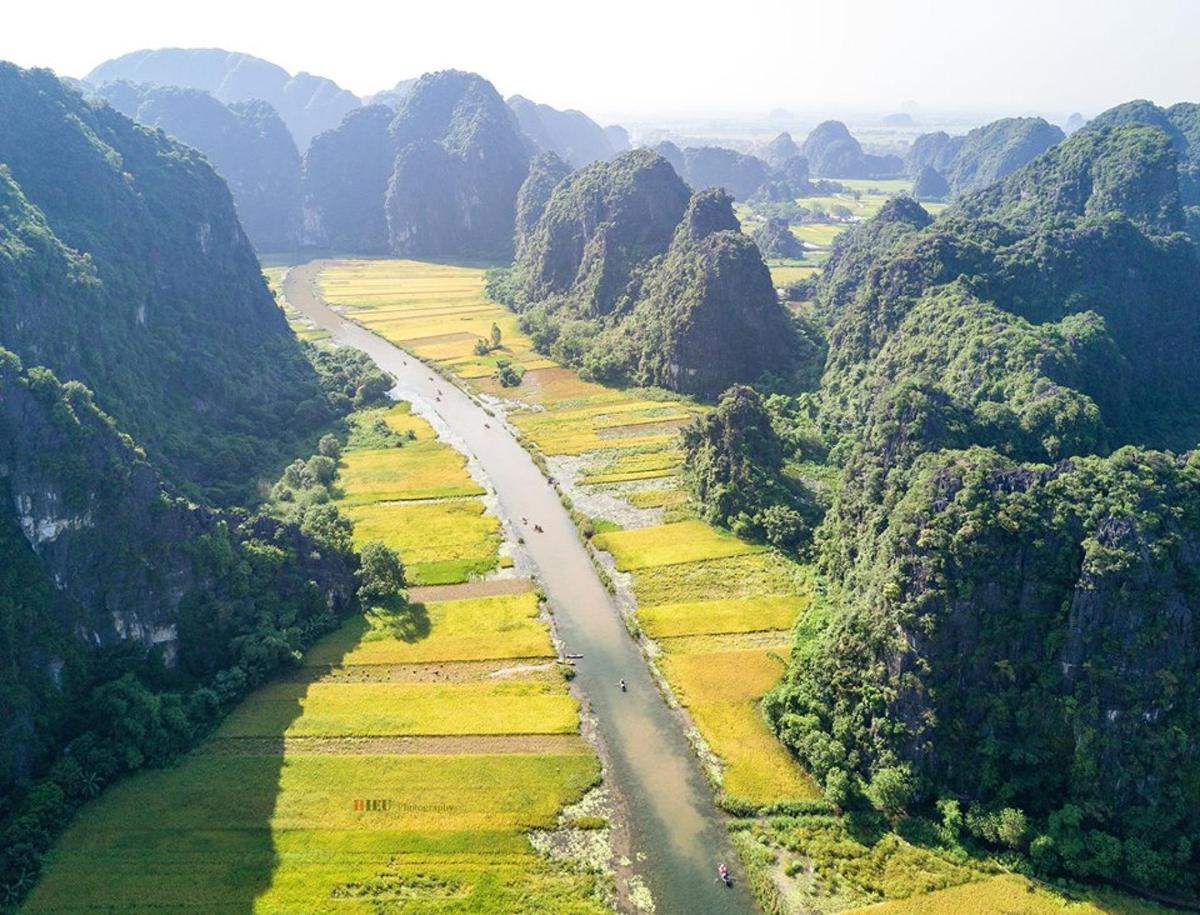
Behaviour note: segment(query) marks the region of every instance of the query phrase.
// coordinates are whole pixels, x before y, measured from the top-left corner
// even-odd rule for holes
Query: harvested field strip
[[[788,644],[782,643],[769,650],[739,650],[684,654],[667,654],[663,661],[664,671],[675,690],[677,696],[685,706],[696,702],[757,700],[778,682],[785,668],[783,659],[787,658]]]
[[[767,630],[788,630],[799,612],[806,603],[805,599],[794,595],[765,595],[761,597],[665,604],[639,607],[638,614],[643,630],[653,638],[689,635],[749,632]]]
[[[376,682],[385,683],[455,683],[493,681],[508,678],[519,678],[529,681],[537,680],[561,684],[562,678],[554,661],[545,657],[529,658],[510,658],[476,661],[436,661],[396,664],[358,664],[347,666],[304,666],[281,678],[281,682],[310,683],[318,681],[360,683]]]
[[[692,635],[662,638],[658,640],[665,651],[674,654],[707,653],[727,651],[758,650],[772,650],[779,646],[790,646],[789,637],[791,633],[787,629],[732,633]]]
[[[684,521],[651,528],[617,531],[596,535],[593,541],[597,547],[612,553],[618,569],[625,571],[732,556],[758,551],[762,548],[740,540],[731,534],[717,530],[699,521]]]
[[[557,811],[594,784],[599,772],[598,762],[588,754],[572,753],[557,755],[492,754],[432,756],[426,755],[345,756],[303,755],[285,758],[196,754],[174,769],[150,771],[117,785],[94,806],[94,814],[80,819],[64,838],[62,852],[109,847],[115,834],[146,832],[155,835],[177,830],[182,837],[199,830],[276,829],[350,829],[443,831],[513,829],[553,825]],[[380,812],[355,810],[354,798],[393,799],[391,809]]]
[[[442,661],[553,657],[548,628],[538,617],[538,597],[527,589],[522,593],[443,601],[418,602],[411,596],[411,605],[395,612],[374,610],[350,621],[311,650],[305,661],[309,664],[371,665]]]
[[[199,752],[232,755],[288,755],[307,754],[379,756],[401,754],[440,755],[518,754],[557,755],[572,753],[590,753],[591,749],[580,736],[569,734],[504,734],[498,735],[447,736],[367,737],[217,737],[204,743]]]
[[[494,579],[490,580],[447,585],[416,587],[409,589],[409,597],[412,602],[421,603],[522,594],[532,590],[532,582],[527,579]]]
[[[578,731],[578,704],[557,682],[506,680],[457,684],[352,682],[275,683],[258,690],[238,706],[217,731],[220,737],[451,735],[486,734],[550,734],[573,733]]]

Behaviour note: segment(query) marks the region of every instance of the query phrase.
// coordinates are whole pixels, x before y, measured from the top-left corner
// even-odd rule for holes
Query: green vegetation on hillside
[[[798,633],[789,678],[766,702],[777,732],[841,806],[873,805],[891,817],[924,809],[983,848],[1017,850],[1034,872],[1113,880],[1194,898],[1200,830],[1200,756],[1182,735],[1200,728],[1194,691],[1200,669],[1190,631],[1198,600],[1193,543],[1200,528],[1200,496],[1192,458],[1145,448],[1191,448],[1200,434],[1194,395],[1200,336],[1193,316],[1200,297],[1200,259],[1183,228],[1176,152],[1168,135],[1151,127],[1098,127],[1081,131],[999,183],[965,198],[935,222],[911,200],[892,201],[872,220],[839,239],[816,287],[816,310],[830,337],[815,424],[797,421],[797,460],[815,443],[828,447],[843,476],[817,538],[823,578],[834,608],[822,630]]]

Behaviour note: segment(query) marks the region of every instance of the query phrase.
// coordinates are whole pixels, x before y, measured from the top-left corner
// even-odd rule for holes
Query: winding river
[[[632,843],[638,855],[632,869],[643,878],[655,899],[658,915],[701,915],[705,913],[756,913],[751,894],[741,885],[727,891],[715,877],[718,862],[736,862],[724,825],[698,762],[674,714],[659,695],[636,643],[630,638],[556,492],[513,436],[499,423],[486,427],[491,418],[472,398],[406,352],[330,309],[321,298],[314,282],[323,262],[315,261],[289,269],[282,288],[289,302],[340,343],[359,348],[396,379],[399,395],[434,410],[477,459],[498,495],[501,510],[509,520],[529,518],[526,544],[555,615],[557,629],[569,652],[583,655],[577,663],[577,681],[584,690],[609,753],[609,776],[626,802]],[[624,677],[630,690],[623,694],[616,685]],[[532,533],[532,524],[540,524],[545,533]]]

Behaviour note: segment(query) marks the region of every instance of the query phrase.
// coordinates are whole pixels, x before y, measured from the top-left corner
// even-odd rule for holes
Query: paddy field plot
[[[820,267],[816,265],[789,265],[787,266],[770,266],[769,269],[773,285],[777,288],[782,288],[798,281],[806,279],[820,272]]]
[[[836,223],[815,222],[793,224],[790,228],[793,234],[803,242],[823,248],[829,246],[835,238],[849,227],[851,223]]]
[[[345,493],[344,504],[349,505],[368,502],[438,499],[480,495],[485,491],[467,474],[465,457],[438,441],[417,441],[398,447],[349,451],[342,456],[338,472],[339,488]]]
[[[308,664],[378,665],[422,663],[437,661],[470,661],[511,658],[553,658],[547,625],[540,620],[537,595],[531,590],[518,594],[419,603],[417,613],[425,616],[420,625],[414,626],[412,609],[406,608],[395,611],[376,609],[352,620],[312,649],[306,657]]]
[[[668,645],[662,663],[663,671],[682,705],[686,706],[702,736],[723,762],[723,788],[728,795],[755,805],[821,797],[820,789],[779,743],[762,716],[758,700],[778,682],[784,671],[788,647],[785,641],[770,649],[737,650],[673,654]]]
[[[735,633],[790,629],[807,600],[799,595],[782,594],[729,599],[661,604],[638,607],[638,616],[643,630],[654,639],[693,635]]]
[[[656,527],[615,531],[597,535],[593,540],[597,548],[611,552],[619,570],[624,571],[725,557],[754,552],[761,548],[698,521],[684,521]]]
[[[496,517],[486,513],[484,504],[479,498],[428,502],[383,502],[347,505],[344,511],[353,522],[355,543],[360,544],[379,539],[395,548],[404,561],[411,584],[426,585],[460,582],[492,572],[499,564],[498,549],[501,543],[500,526]]]

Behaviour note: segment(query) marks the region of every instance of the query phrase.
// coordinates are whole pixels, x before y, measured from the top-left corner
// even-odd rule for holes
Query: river
[[[626,802],[632,843],[638,857],[632,866],[651,890],[659,915],[701,915],[705,913],[753,913],[759,911],[744,885],[725,890],[715,876],[717,865],[724,860],[737,874],[736,859],[724,825],[726,818],[716,807],[708,784],[678,720],[659,694],[637,644],[630,638],[558,494],[514,437],[472,398],[406,352],[330,309],[316,292],[315,279],[323,263],[316,261],[290,268],[282,285],[288,302],[343,344],[359,348],[396,379],[398,395],[436,412],[479,463],[499,497],[500,509],[511,522],[527,518],[526,545],[553,611],[558,632],[570,652],[583,655],[576,665],[577,680],[586,694],[611,758],[608,776]],[[622,694],[617,683],[624,678],[629,691]],[[531,531],[535,522],[545,530],[541,534]]]

